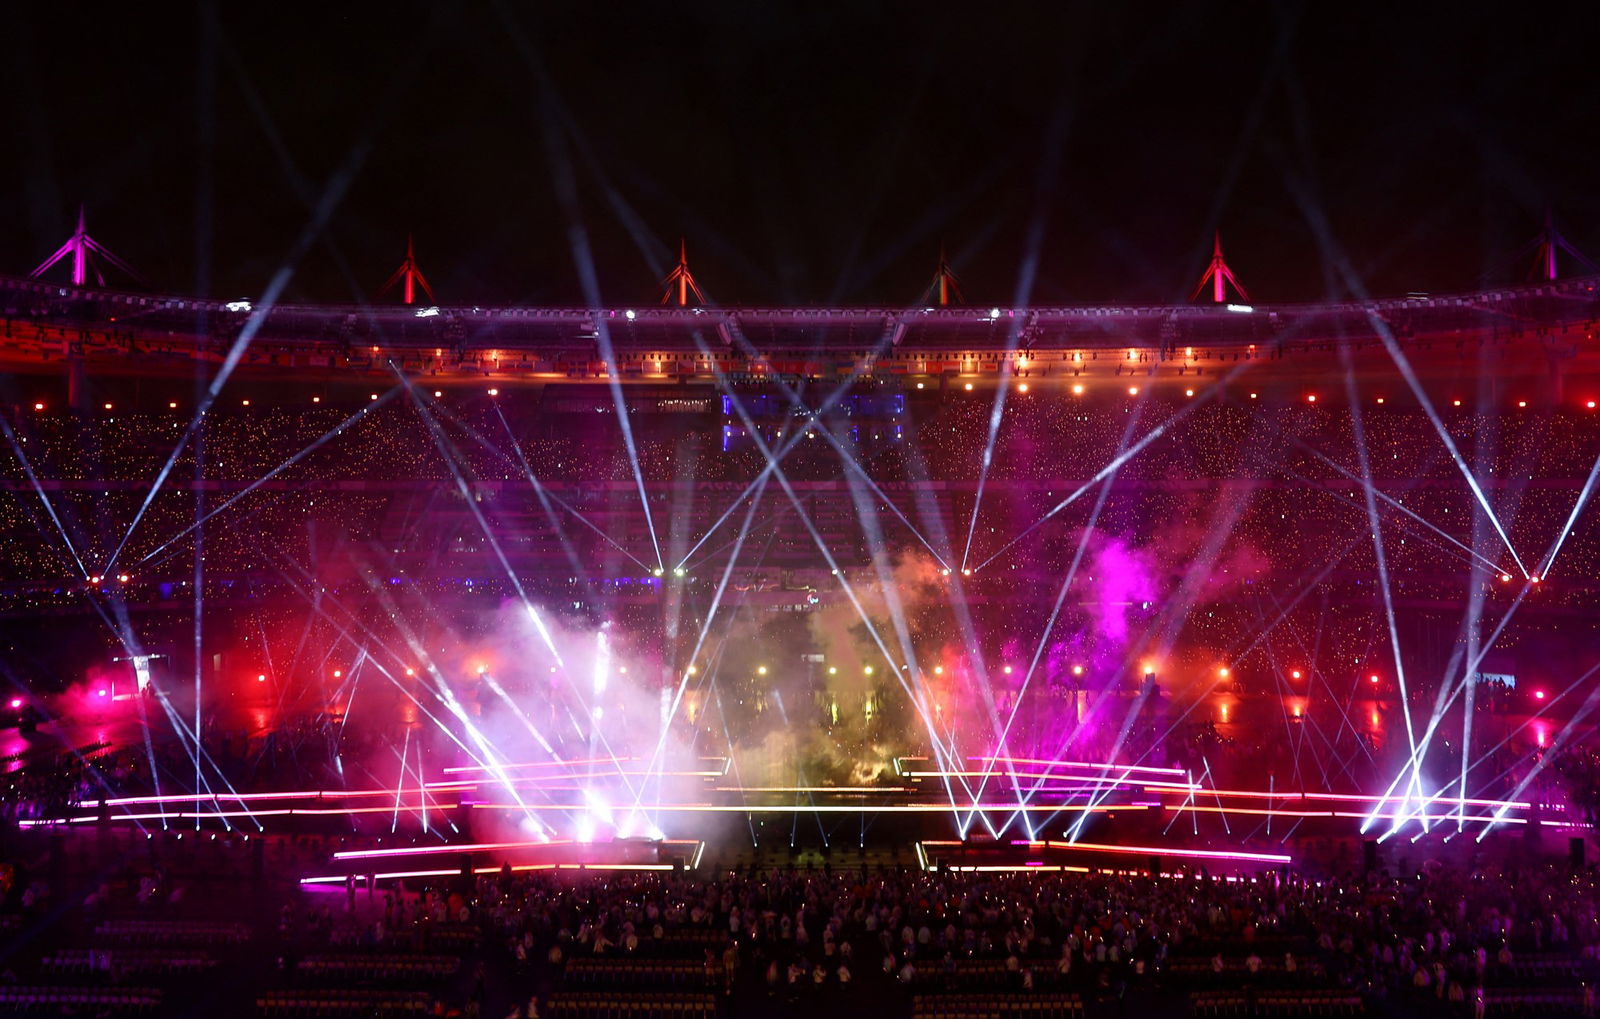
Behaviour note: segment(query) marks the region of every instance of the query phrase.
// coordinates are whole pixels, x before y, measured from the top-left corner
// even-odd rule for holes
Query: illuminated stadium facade
[[[377,799],[350,824],[495,844],[636,837],[852,844],[884,829],[932,839],[1024,838],[1070,846],[1157,841],[1164,852],[1287,852],[1285,834],[1419,836],[1582,821],[1546,751],[1585,745],[1599,603],[1600,539],[1589,504],[1600,460],[1597,278],[1453,294],[1306,306],[1227,302],[1159,307],[1000,308],[939,305],[900,309],[695,307],[684,263],[669,305],[611,309],[297,305],[208,301],[0,279],[7,435],[0,608],[26,710],[94,720],[119,747],[137,713],[185,747],[167,796],[68,804],[52,819],[239,825],[316,810],[303,790]],[[224,733],[251,768],[229,770],[210,741]],[[315,762],[281,760],[290,738],[322,747]]]

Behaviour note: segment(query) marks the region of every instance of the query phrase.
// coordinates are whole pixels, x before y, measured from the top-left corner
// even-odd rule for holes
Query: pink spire
[[[1208,281],[1212,283],[1213,302],[1224,303],[1227,298],[1226,291],[1227,285],[1232,285],[1241,300],[1249,301],[1248,294],[1228,266],[1224,258],[1220,241],[1220,230],[1215,234],[1213,254],[1207,269],[1200,280],[1191,296],[1191,301],[1198,297]]]
[[[87,232],[84,206],[80,204],[74,232],[68,240],[30,274],[34,278],[40,277],[58,263],[70,256],[71,260],[73,286],[88,286],[91,269],[97,282],[103,287],[106,281],[93,262],[93,257],[101,258],[123,273],[138,280],[138,274],[125,262],[93,238]]]

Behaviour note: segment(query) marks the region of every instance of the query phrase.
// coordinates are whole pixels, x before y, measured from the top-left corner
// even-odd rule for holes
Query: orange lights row
[[[1073,382],[1072,392],[1073,397],[1082,397],[1089,389],[1081,382]],[[1584,410],[1600,410],[1600,400],[1583,400]],[[41,413],[50,409],[41,399],[34,403],[34,411]],[[1130,397],[1137,397],[1141,391],[1138,386],[1130,386],[1126,391]],[[1025,395],[1030,389],[1028,382],[1018,382],[1017,390]],[[101,404],[101,410],[111,411],[118,410],[114,403],[106,402]],[[499,397],[502,391],[496,387],[484,391],[491,397]],[[1306,403],[1317,403],[1320,398],[1317,394],[1306,394]],[[1517,400],[1517,410],[1528,410],[1528,400]],[[178,411],[178,402],[171,400],[166,405],[166,410]],[[973,392],[973,382],[963,382],[962,389],[966,392]],[[1379,405],[1387,405],[1387,397],[1374,397],[1373,402]],[[1184,397],[1191,398],[1196,394],[1194,389],[1187,387],[1184,391]],[[445,394],[442,389],[434,389],[434,398],[439,401]],[[1450,405],[1458,408],[1463,405],[1459,398],[1451,398]],[[379,394],[368,394],[368,402],[378,402]],[[1247,396],[1254,400],[1261,398],[1260,392],[1251,392]],[[243,397],[239,406],[251,406],[251,401]],[[309,398],[311,403],[322,403],[322,396]],[[917,389],[925,389],[925,382],[917,382]]]

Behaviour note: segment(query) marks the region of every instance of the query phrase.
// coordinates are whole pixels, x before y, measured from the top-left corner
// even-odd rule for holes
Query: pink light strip
[[[638,761],[638,757],[613,757],[514,763],[494,766],[482,765],[454,766],[441,769],[445,774],[462,774],[488,771],[492,772],[542,768],[558,768],[594,764],[610,764],[616,766],[632,761]],[[669,772],[665,774],[725,774],[727,758],[716,757],[699,759],[706,762],[722,762],[723,767],[714,772],[702,772],[698,771],[677,773]],[[661,774],[661,772],[637,772],[641,774]]]
[[[1146,772],[1184,777],[1186,773],[1183,769],[1093,762],[1067,761],[1008,756],[971,755],[968,759],[973,760],[1045,765],[1053,767],[1081,768],[1114,771]]]
[[[1128,854],[1186,857],[1212,859],[1233,859],[1286,864],[1293,861],[1288,855],[1229,851],[1183,849],[1171,847],[1119,846],[1101,844],[1049,841],[1045,844],[1052,848]]]
[[[510,868],[515,872],[556,870],[595,871],[669,871],[675,869],[673,864],[564,863],[560,864],[543,864],[517,865]],[[439,869],[380,873],[373,876],[378,880],[444,876],[459,874],[459,869]],[[303,885],[344,883],[350,875],[340,874],[302,878],[299,883]],[[497,867],[473,868],[473,873],[483,875],[499,873],[503,868]]]
[[[1065,812],[1107,812],[1147,809],[1143,804],[1055,805],[1022,804],[1012,803],[958,804],[953,807],[949,803],[850,805],[827,804],[811,805],[710,804],[666,804],[650,805],[649,812],[721,813],[792,813],[799,814],[822,813],[934,813],[947,814],[953,811],[997,813],[1028,812],[1048,813]],[[535,809],[557,811],[582,811],[590,808],[583,804],[538,804]],[[478,802],[471,805],[479,809],[522,809],[522,804],[495,802]]]
[[[1152,789],[1164,789],[1187,793],[1198,791],[1199,787],[1186,782],[1155,780],[1130,776],[1076,776],[1055,772],[1028,772],[1016,771],[1001,773],[986,771],[954,771],[935,770],[904,772],[907,777],[925,778],[986,777],[993,779],[1009,778],[1063,779],[1076,778],[1101,783],[1102,788],[1129,786]]]
[[[389,849],[359,850],[337,852],[333,854],[333,859],[366,859],[446,853],[479,852],[510,849],[537,848],[541,849],[576,844],[572,839],[560,840],[457,844],[448,844],[436,846],[404,847]],[[701,840],[687,839],[661,839],[661,845],[699,845]]]

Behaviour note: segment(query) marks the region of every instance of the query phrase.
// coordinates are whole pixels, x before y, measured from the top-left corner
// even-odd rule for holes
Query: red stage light
[[[1379,675],[1374,674],[1369,677],[1370,682],[1375,685],[1381,682]]]
[[[1586,407],[1591,410],[1596,409],[1597,403],[1595,400],[1590,400],[1586,402]]]
[[[1541,690],[1535,690],[1534,693],[1535,699],[1540,700],[1544,700],[1546,696],[1545,691]]]
[[[100,697],[107,697],[109,692],[105,689],[100,689],[96,691],[96,695]]]
[[[34,405],[34,411],[41,411],[45,410],[45,404],[41,402],[36,402]]]
[[[12,698],[9,705],[14,709],[18,709],[22,706],[23,702],[22,698]]]
[[[1307,399],[1308,402],[1314,403],[1318,400],[1316,394],[1308,394]]]
[[[264,683],[267,678],[265,674],[258,674],[257,679],[257,683]]]

